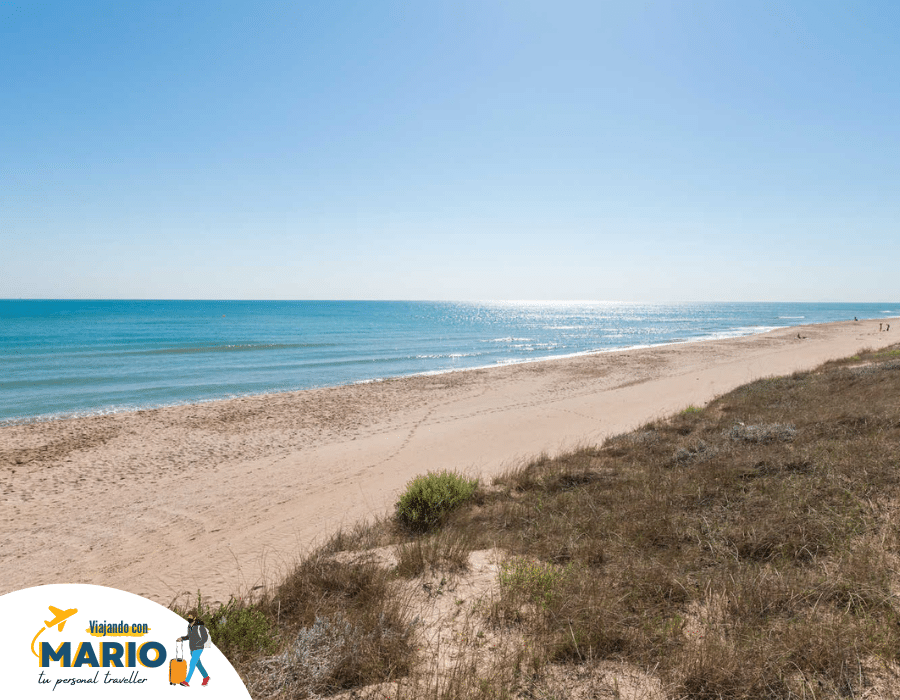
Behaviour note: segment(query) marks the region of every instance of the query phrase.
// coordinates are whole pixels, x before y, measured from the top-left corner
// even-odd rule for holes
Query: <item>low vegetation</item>
[[[563,566],[522,557],[515,557],[500,565],[499,580],[502,594],[501,599],[507,609],[512,611],[514,617],[518,618],[523,604],[529,604],[547,610],[563,588],[564,580],[570,575],[572,564]]]
[[[222,639],[230,639],[227,625],[246,625],[248,642],[235,638],[225,647],[256,697],[308,698],[400,679],[391,697],[445,700],[546,697],[555,673],[588,674],[610,662],[651,672],[666,697],[709,699],[900,697],[900,608],[897,603],[900,538],[900,347],[828,363],[817,370],[753,382],[709,403],[558,458],[541,457],[482,485],[455,475],[429,474],[411,482],[393,517],[336,536],[328,545],[299,564],[281,586],[247,609],[246,618],[223,614]],[[489,550],[505,552],[491,600],[476,612],[493,635],[520,640],[514,654],[498,643],[490,665],[459,657],[438,673],[416,647],[419,631],[401,592],[411,579],[431,571],[464,572],[470,552]],[[393,551],[392,566],[359,552]]]
[[[423,476],[419,476],[410,481],[396,506],[396,515],[399,523],[412,531],[425,532],[432,530],[442,524],[451,513],[472,497],[478,487],[478,480],[468,478],[450,471],[430,472]]]
[[[467,568],[469,556],[474,547],[472,533],[450,529],[424,536],[416,537],[399,545],[397,549],[398,564],[395,571],[400,576],[408,578],[419,576],[430,570],[461,571]]]
[[[207,628],[218,649],[231,659],[233,663],[252,658],[259,654],[274,651],[277,647],[276,633],[273,623],[265,612],[258,606],[245,604],[234,599],[225,604],[212,605],[204,600],[198,591],[197,599],[188,605],[174,606],[174,611],[186,618],[190,613],[201,620]]]
[[[279,624],[283,652],[279,655],[263,659],[248,670],[248,686],[255,697],[314,697],[320,694],[369,684],[407,675],[412,668],[414,655],[411,621],[406,618],[403,601],[391,591],[392,572],[369,560],[341,561],[318,552],[300,563],[294,570],[261,605]]]

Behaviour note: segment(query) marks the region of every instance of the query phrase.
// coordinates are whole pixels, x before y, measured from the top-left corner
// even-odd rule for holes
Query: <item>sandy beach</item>
[[[701,405],[725,391],[757,378],[812,368],[827,360],[851,355],[863,348],[880,348],[900,340],[896,332],[878,332],[878,320],[793,327],[741,338],[663,346],[483,369],[96,417],[8,426],[0,429],[0,480],[3,490],[0,517],[0,594],[31,586],[52,583],[92,583],[124,589],[164,603],[197,589],[219,601],[276,580],[298,555],[342,527],[388,511],[409,479],[428,470],[456,469],[488,478],[530,456],[594,442],[691,405]]]

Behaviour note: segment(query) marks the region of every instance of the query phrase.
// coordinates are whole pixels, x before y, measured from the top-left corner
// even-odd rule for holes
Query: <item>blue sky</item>
[[[183,2],[34,2],[0,2],[0,298],[499,299],[897,301],[900,206],[900,2],[547,1]]]

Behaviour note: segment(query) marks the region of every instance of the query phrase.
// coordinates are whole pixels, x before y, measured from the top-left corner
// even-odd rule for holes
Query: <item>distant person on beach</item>
[[[883,331],[882,330],[882,325],[884,324],[880,323],[879,324],[879,332]]]
[[[207,685],[210,679],[200,659],[200,656],[206,646],[210,644],[209,633],[202,621],[192,614],[189,614],[187,618],[189,623],[187,633],[184,637],[180,637],[175,641],[183,641],[188,640],[191,653],[191,659],[186,679],[179,684],[189,688],[189,682],[196,667],[204,677],[202,683],[203,687]]]
[[[855,315],[854,317],[854,321],[858,321],[858,319]]]
[[[890,324],[888,323],[885,330],[888,331],[890,330]]]

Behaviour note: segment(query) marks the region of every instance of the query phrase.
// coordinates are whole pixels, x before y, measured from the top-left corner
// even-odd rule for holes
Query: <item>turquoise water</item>
[[[746,335],[784,326],[852,319],[874,319],[900,315],[900,303],[858,304],[726,303],[690,304],[643,304],[591,302],[487,302],[483,303],[348,301],[88,301],[0,300],[0,422],[113,412],[248,395],[335,385],[422,373],[488,366],[621,348]]]

